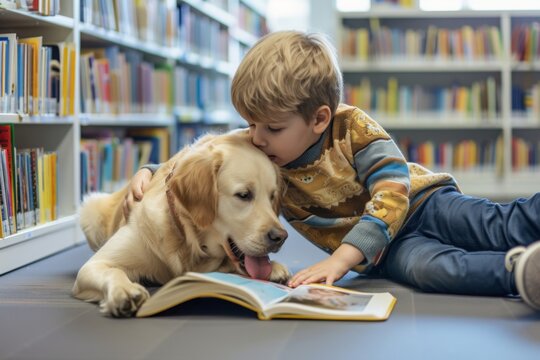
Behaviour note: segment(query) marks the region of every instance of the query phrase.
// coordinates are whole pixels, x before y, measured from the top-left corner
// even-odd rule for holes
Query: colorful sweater
[[[328,128],[319,141],[307,150],[302,156],[283,168],[284,179],[287,186],[283,201],[283,215],[296,230],[322,249],[330,253],[343,243],[351,244],[363,252],[366,260],[354,269],[363,273],[378,264],[385,250],[410,215],[424,199],[441,186],[452,185],[458,187],[452,176],[446,173],[434,173],[415,163],[407,163],[395,143],[380,125],[358,108],[341,105]]]

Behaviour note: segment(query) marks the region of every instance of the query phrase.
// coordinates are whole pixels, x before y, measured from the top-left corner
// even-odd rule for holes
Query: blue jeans
[[[384,273],[392,280],[413,286],[427,292],[478,295],[504,296],[517,293],[513,274],[506,271],[504,264],[505,255],[508,250],[516,246],[529,244],[540,239],[540,192],[527,199],[518,199],[506,204],[494,203],[486,199],[476,198],[461,194],[452,187],[445,187],[432,194],[414,213],[392,242],[382,266]]]

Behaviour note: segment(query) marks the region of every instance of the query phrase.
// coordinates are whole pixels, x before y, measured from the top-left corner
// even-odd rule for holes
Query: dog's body
[[[278,251],[287,235],[278,218],[280,189],[279,169],[260,151],[252,145],[246,133],[236,132],[223,135],[207,135],[192,146],[186,147],[160,167],[145,190],[143,200],[134,206],[127,222],[123,215],[122,206],[128,187],[113,194],[92,194],[85,200],[80,213],[81,226],[92,249],[96,252],[80,270],[73,288],[74,297],[88,301],[99,301],[102,313],[114,316],[132,316],[149,295],[148,291],[137,282],[144,278],[162,284],[188,271],[206,272],[211,271],[234,272],[284,283],[290,275],[285,267],[275,262],[268,263],[267,253]]]

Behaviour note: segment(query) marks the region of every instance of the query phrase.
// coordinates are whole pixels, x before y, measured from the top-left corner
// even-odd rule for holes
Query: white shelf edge
[[[175,115],[176,119],[179,124],[194,124],[217,125],[223,125],[236,123],[236,119],[233,111],[225,110],[217,110],[203,111],[197,108],[193,107],[178,107],[175,111]]]
[[[108,30],[94,25],[81,22],[79,26],[81,34],[101,39],[114,44],[126,47],[156,56],[168,59],[178,58],[181,53],[180,49],[172,47],[168,47],[142,40],[132,36],[125,35],[116,31]]]
[[[196,107],[184,106],[179,106],[181,107],[176,107],[174,111],[174,115],[179,123],[189,123],[200,122],[203,117],[203,113],[200,109]]]
[[[183,0],[183,2],[207,16],[225,26],[229,27],[235,22],[235,17],[227,12],[226,10],[222,9],[217,6],[202,0]]]
[[[80,124],[83,126],[171,126],[174,122],[174,116],[171,114],[147,113],[136,113],[132,114],[80,114],[79,117]]]
[[[45,16],[34,13],[28,11],[16,9],[11,9],[3,7],[4,8],[0,8],[0,13],[2,12],[11,13],[18,16],[25,17],[31,19],[51,25],[62,27],[69,29],[73,29],[75,22],[73,18],[63,15]]]
[[[0,275],[21,267],[38,260],[71,247],[79,243],[77,230],[78,218],[75,214],[51,222],[27,229],[21,231],[0,240]]]
[[[490,129],[499,130],[503,130],[502,119],[498,118],[492,119],[478,119],[457,113],[452,113],[424,112],[416,113],[412,112],[408,113],[402,111],[400,115],[391,114],[372,111],[366,111],[366,113],[385,128],[392,129],[424,129],[428,130],[453,129],[481,129],[485,130]]]
[[[526,61],[522,61],[512,60],[511,65],[512,71],[518,72],[539,71],[540,69],[540,60]]]
[[[486,18],[490,17],[495,18],[499,18],[504,15],[513,16],[524,16],[522,17],[536,16],[540,16],[540,11],[508,10],[459,10],[437,11],[426,11],[418,9],[402,9],[398,10],[394,9],[371,9],[373,10],[358,12],[359,11],[347,12],[337,12],[337,16],[341,19],[357,19],[380,18],[396,19],[417,18],[460,18],[464,17],[469,18]]]
[[[34,115],[11,113],[0,113],[0,123],[7,124],[5,123],[20,124],[35,124],[58,125],[72,125],[74,122],[74,116],[64,116],[62,117],[54,115]]]
[[[77,219],[77,215],[72,215],[63,217],[56,220],[25,229],[23,229],[14,234],[0,239],[0,249],[2,249],[36,237],[45,235],[63,228],[68,227],[75,224]]]
[[[536,114],[523,112],[513,112],[510,117],[510,121],[512,129],[540,129],[540,114]]]
[[[408,60],[406,56],[399,58],[390,57],[386,58],[378,58],[366,61],[357,60],[353,60],[349,58],[343,58],[340,64],[342,72],[374,71],[395,72],[498,72],[503,70],[504,66],[503,61],[492,60],[480,61],[471,61],[447,59],[448,60],[438,59],[414,59]]]
[[[258,0],[240,0],[238,1],[256,13],[261,16],[265,16],[264,15],[266,11],[265,9],[265,5],[264,1]]]
[[[258,39],[257,36],[254,35],[243,29],[239,27],[235,27],[230,30],[230,34],[233,38],[241,43],[250,47],[254,45]]]

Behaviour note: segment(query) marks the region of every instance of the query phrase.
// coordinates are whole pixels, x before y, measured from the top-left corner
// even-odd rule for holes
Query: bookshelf
[[[503,201],[537,192],[540,175],[540,86],[538,31],[540,27],[540,11],[421,11],[413,8],[377,7],[367,12],[338,12],[337,36],[345,87],[345,101],[363,108],[393,136],[408,159],[422,163],[436,171],[448,171],[454,174],[465,193]]]
[[[58,85],[58,93],[39,95],[44,104],[54,103],[54,97],[60,98],[47,112],[41,103],[34,108],[21,109],[5,105],[0,112],[0,125],[10,125],[14,133],[14,145],[19,149],[38,147],[56,154],[56,219],[19,229],[10,235],[0,238],[0,275],[57,252],[83,242],[84,238],[79,228],[77,213],[86,185],[81,174],[82,162],[80,154],[86,140],[103,135],[117,137],[123,147],[122,139],[127,136],[146,136],[141,132],[158,130],[166,136],[166,157],[207,128],[216,127],[226,129],[237,125],[241,119],[233,111],[228,97],[230,80],[243,54],[266,30],[264,0],[153,0],[142,2],[123,0],[59,0],[59,13],[47,17],[20,7],[21,2],[1,0],[0,5],[0,34],[14,33],[20,38],[41,36],[43,44],[71,44],[64,76],[60,74],[53,85],[43,81],[43,89]],[[39,0],[45,11],[55,10],[45,5],[56,3],[50,0]],[[118,187],[125,179],[121,179],[108,190]]]

